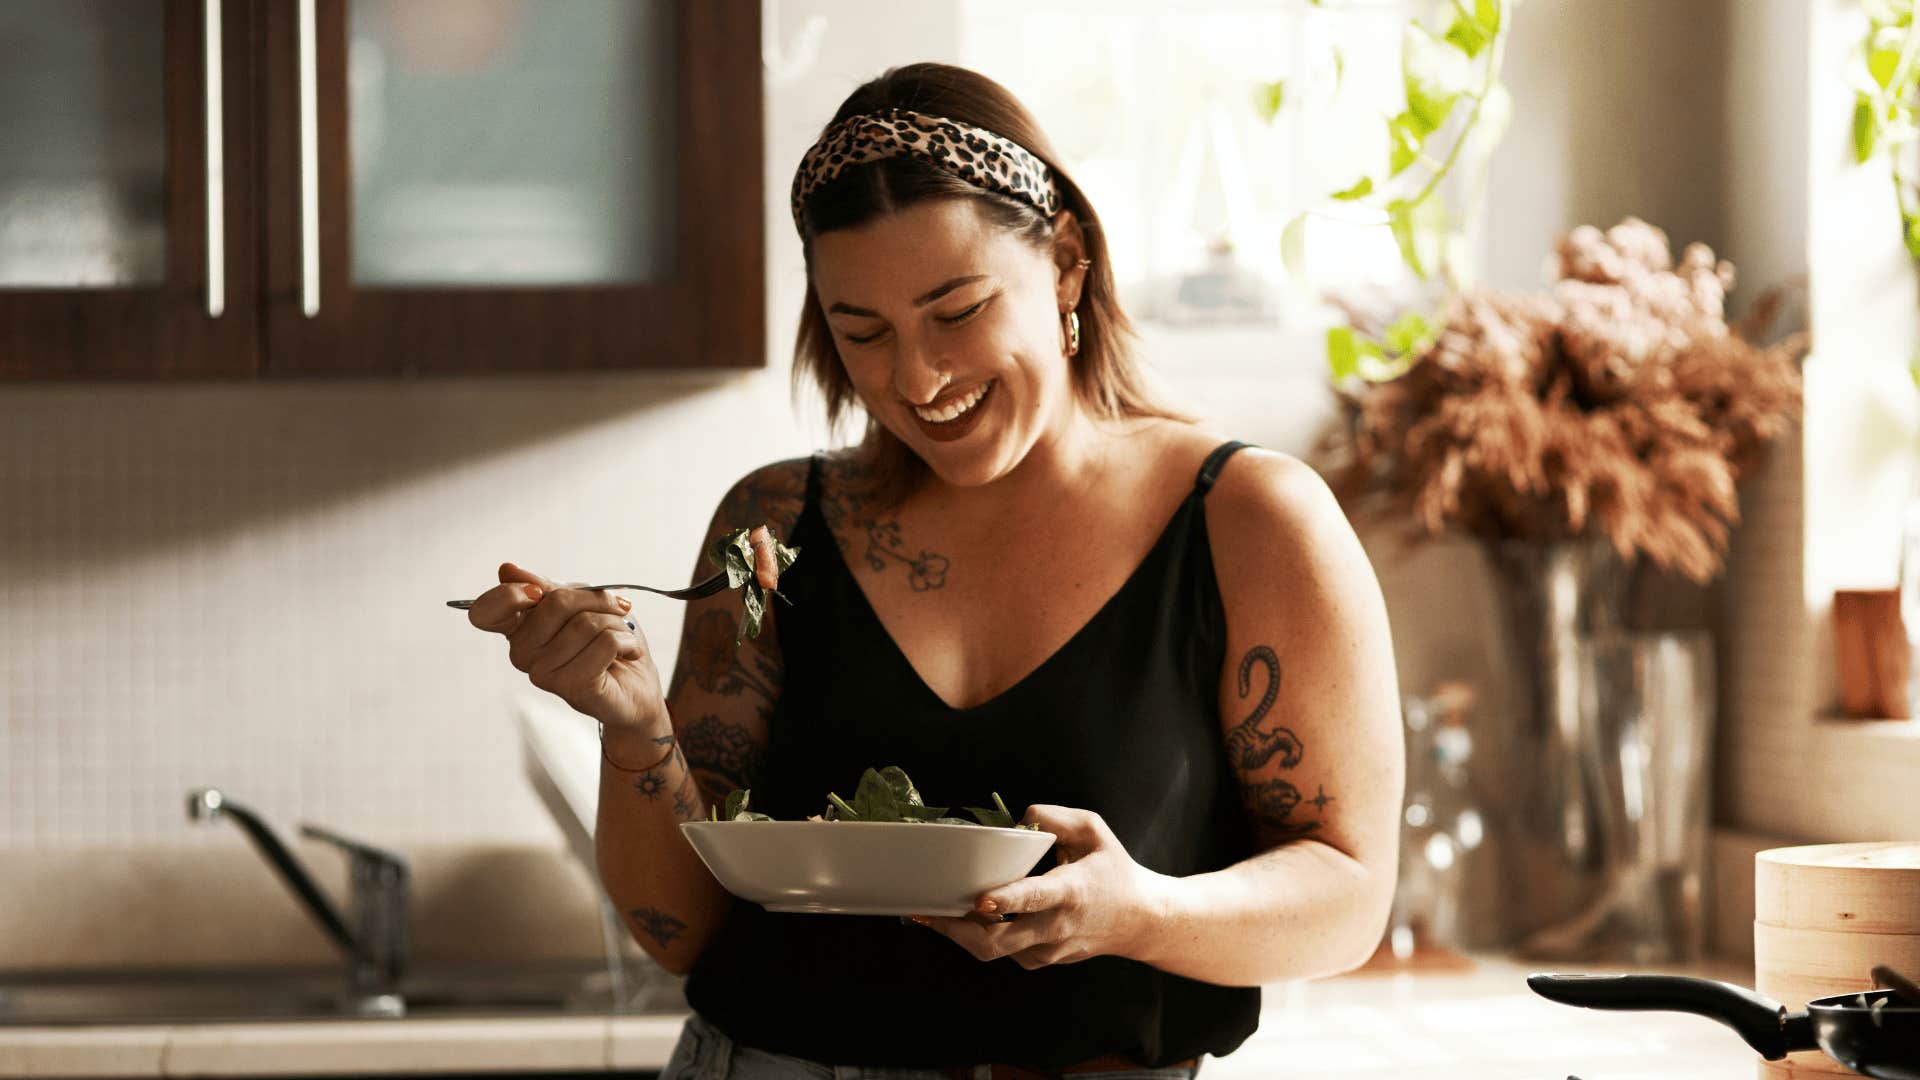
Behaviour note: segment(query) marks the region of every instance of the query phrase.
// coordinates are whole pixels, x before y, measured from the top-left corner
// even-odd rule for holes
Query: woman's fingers
[[[526,612],[517,628],[509,632],[510,658],[517,669],[531,673],[536,659],[572,620],[583,613],[595,613],[615,616],[622,619],[630,606],[608,591],[588,591],[570,588],[557,588]],[[579,648],[577,642],[573,649],[562,654],[560,662],[570,659]]]
[[[523,618],[546,594],[540,585],[522,582],[503,583],[488,590],[475,599],[468,611],[470,624],[480,629],[501,634],[510,634],[520,626]]]
[[[582,611],[574,615],[547,644],[531,652],[528,673],[540,686],[539,679],[552,677],[579,658],[604,636],[630,633],[622,616],[590,611]],[[616,648],[607,654],[606,662],[610,663],[619,654],[615,637]]]
[[[571,658],[543,673],[538,671],[530,674],[530,679],[536,687],[555,694],[578,709],[585,698],[598,688],[614,662],[626,651],[638,655],[637,636],[621,623],[618,627],[600,625]]]

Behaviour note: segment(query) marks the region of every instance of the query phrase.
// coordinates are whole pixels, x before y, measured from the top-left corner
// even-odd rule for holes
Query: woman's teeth
[[[975,388],[963,397],[954,400],[941,408],[915,407],[914,411],[919,418],[930,423],[942,423],[949,422],[968,412],[984,395],[992,384],[991,380]]]

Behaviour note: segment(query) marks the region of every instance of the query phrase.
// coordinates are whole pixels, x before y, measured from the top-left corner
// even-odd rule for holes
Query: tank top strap
[[[805,489],[805,505],[803,511],[817,503],[820,491],[821,461],[821,455],[818,451],[810,454]]]
[[[1234,440],[1222,444],[1209,454],[1199,469],[1195,485],[1195,494],[1203,496],[1210,490],[1228,459],[1236,452],[1253,444]]]

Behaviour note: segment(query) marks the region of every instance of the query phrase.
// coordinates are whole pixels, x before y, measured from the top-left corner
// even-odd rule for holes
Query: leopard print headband
[[[792,210],[797,229],[801,227],[802,209],[806,197],[853,166],[905,154],[917,156],[981,188],[1018,197],[1051,218],[1059,205],[1051,169],[1040,159],[1016,143],[984,130],[944,118],[891,108],[882,114],[852,117],[828,129],[803,158],[792,184]]]

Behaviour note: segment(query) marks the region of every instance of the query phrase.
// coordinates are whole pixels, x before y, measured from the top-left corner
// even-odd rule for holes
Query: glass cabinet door
[[[672,229],[677,96],[674,7],[657,0],[351,0],[347,57],[352,280],[355,286],[585,286],[670,280],[674,272],[675,238]]]
[[[0,5],[0,377],[247,373],[254,369],[255,335],[250,180],[248,0],[8,0]]]
[[[758,3],[743,0],[287,0],[271,8],[262,60],[267,66],[268,367],[276,371],[460,372],[640,367],[712,362],[695,313],[720,294],[736,305],[744,278],[751,277],[754,322],[761,321]],[[741,131],[690,129],[722,77],[751,87],[752,114]],[[751,170],[751,206],[701,181],[696,159],[716,146]],[[704,248],[704,218],[744,212],[755,223],[749,242],[718,253]],[[763,345],[740,346],[736,364],[762,364]]]
[[[164,112],[164,12],[157,1],[109,6],[113,0],[21,0],[0,6],[0,37],[6,59],[0,68],[0,182],[0,289],[154,287],[165,281],[166,227],[166,118]]]

